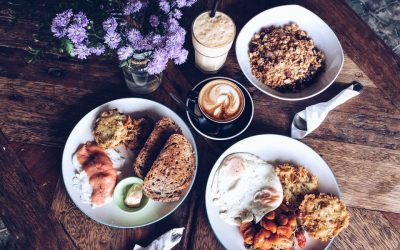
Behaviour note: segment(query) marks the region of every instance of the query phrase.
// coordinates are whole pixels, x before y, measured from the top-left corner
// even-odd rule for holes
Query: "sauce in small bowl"
[[[120,181],[116,186],[114,190],[113,196],[113,200],[116,205],[122,210],[129,213],[136,212],[140,210],[147,205],[149,199],[143,194],[139,205],[134,207],[129,206],[125,203],[125,199],[129,191],[133,185],[143,185],[143,180],[137,177],[129,177]]]

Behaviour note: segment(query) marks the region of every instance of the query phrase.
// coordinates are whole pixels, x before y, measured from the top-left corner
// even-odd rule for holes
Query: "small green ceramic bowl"
[[[115,204],[122,210],[126,212],[136,212],[140,210],[144,207],[145,207],[148,202],[149,198],[144,195],[143,196],[139,207],[134,208],[126,206],[124,202],[125,197],[128,191],[134,183],[135,184],[143,184],[143,180],[137,177],[129,177],[120,181],[115,188],[113,194],[113,199]]]

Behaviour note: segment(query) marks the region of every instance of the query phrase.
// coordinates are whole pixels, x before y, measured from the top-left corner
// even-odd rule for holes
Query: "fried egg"
[[[239,225],[242,223],[249,222],[255,219],[257,224],[265,214],[278,208],[283,199],[283,189],[278,177],[274,171],[274,167],[257,156],[249,153],[234,153],[225,157],[221,163],[214,176],[211,188],[211,197],[214,205],[218,208],[220,217],[228,224]]]

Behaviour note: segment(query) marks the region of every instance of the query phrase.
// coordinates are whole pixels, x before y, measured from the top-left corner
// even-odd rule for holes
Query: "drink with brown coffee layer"
[[[217,79],[210,82],[203,86],[199,94],[198,99],[198,104],[203,114],[208,118],[216,122],[229,122],[235,120],[243,111],[245,103],[244,95],[241,89],[234,83],[228,80],[224,79]]]

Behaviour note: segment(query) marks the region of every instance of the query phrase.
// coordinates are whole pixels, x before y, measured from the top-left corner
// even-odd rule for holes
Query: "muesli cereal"
[[[316,48],[312,39],[308,37],[306,31],[301,30],[297,24],[292,23],[279,27],[271,26],[263,29],[259,32],[254,34],[249,46],[249,57],[253,75],[260,81],[268,86],[281,92],[296,92],[308,86],[312,81],[324,68],[324,54],[320,49]]]

